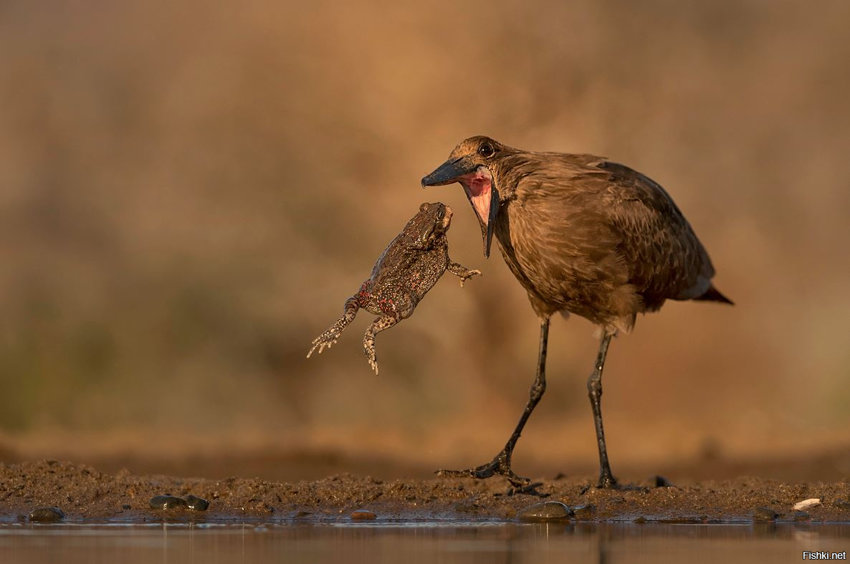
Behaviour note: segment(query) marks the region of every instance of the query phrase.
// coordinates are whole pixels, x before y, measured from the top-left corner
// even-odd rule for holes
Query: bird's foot
[[[601,477],[597,485],[597,489],[622,489],[622,486],[612,477]]]
[[[621,485],[613,476],[610,472],[607,473],[603,471],[600,476],[595,489],[625,490],[637,490],[642,488],[630,485]],[[581,489],[581,493],[582,495],[594,487],[589,484]]]
[[[600,473],[600,476],[597,485],[597,489],[622,489],[616,479],[609,470],[607,472],[604,468]]]
[[[595,486],[590,483],[582,487],[579,493],[583,495],[593,489],[604,489],[620,491],[631,491],[647,493],[651,490],[649,487],[633,484],[621,484],[611,476],[607,479],[601,476],[600,479]]]
[[[534,490],[541,483],[533,483],[531,479],[526,477],[522,477],[513,472],[510,466],[510,458],[504,450],[490,462],[470,469],[460,470],[448,470],[442,469],[435,472],[439,476],[464,477],[471,477],[481,479],[489,478],[497,474],[503,476],[521,493]]]

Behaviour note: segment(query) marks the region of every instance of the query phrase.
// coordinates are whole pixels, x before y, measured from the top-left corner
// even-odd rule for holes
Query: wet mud
[[[689,523],[782,522],[850,522],[850,482],[787,482],[755,478],[670,484],[654,477],[619,490],[599,490],[586,479],[568,478],[543,480],[533,493],[516,491],[503,477],[480,480],[469,478],[448,478],[379,480],[371,477],[342,474],[315,481],[281,482],[234,477],[218,480],[152,475],[135,475],[125,470],[110,475],[85,465],[54,461],[0,464],[0,522],[30,521],[30,515],[44,513],[43,508],[57,508],[64,522],[119,521],[133,523],[168,520],[207,521],[323,522],[346,520],[409,521],[569,520],[579,522]],[[188,504],[163,504],[160,496],[210,502],[202,512]],[[804,511],[794,507],[805,500],[819,500],[806,502]]]

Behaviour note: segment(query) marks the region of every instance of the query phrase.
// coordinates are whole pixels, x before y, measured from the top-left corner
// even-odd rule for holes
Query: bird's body
[[[658,184],[629,168],[592,155],[519,152],[495,165],[491,170],[494,182],[506,196],[499,203],[500,209],[495,218],[494,233],[505,261],[528,293],[533,309],[541,316],[559,312],[576,314],[610,330],[631,330],[636,314],[659,309],[667,299],[690,299],[702,296],[710,289],[714,270],[707,254],[688,223],[671,198]]]
[[[484,136],[467,138],[454,149],[447,161],[422,181],[423,187],[460,182],[479,220],[487,254],[494,234],[506,263],[527,292],[531,304],[541,321],[541,337],[537,376],[531,390],[531,398],[514,433],[503,451],[489,464],[464,472],[483,477],[502,472],[519,484],[519,478],[510,470],[510,456],[523,426],[545,390],[545,365],[549,318],[555,313],[579,315],[602,327],[603,333],[598,358],[588,384],[600,448],[600,485],[608,486],[616,484],[608,466],[600,407],[602,369],[611,337],[619,330],[631,330],[637,314],[658,310],[666,300],[707,300],[732,303],[711,285],[714,270],[706,251],[679,209],[663,188],[649,178],[625,166],[594,155],[528,152],[508,147]]]

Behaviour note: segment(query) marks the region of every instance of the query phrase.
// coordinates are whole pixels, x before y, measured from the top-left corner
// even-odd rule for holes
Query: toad
[[[314,340],[307,357],[331,347],[338,339],[344,329],[355,317],[360,307],[378,316],[367,329],[363,341],[365,354],[370,365],[377,375],[378,371],[374,342],[376,334],[389,328],[411,316],[418,303],[447,270],[459,278],[461,287],[467,279],[482,273],[478,270],[471,270],[449,259],[447,235],[453,211],[443,203],[422,203],[418,212],[405,226],[399,235],[393,239],[378,259],[372,270],[370,278],[363,283],[357,293],[345,301],[343,316]]]

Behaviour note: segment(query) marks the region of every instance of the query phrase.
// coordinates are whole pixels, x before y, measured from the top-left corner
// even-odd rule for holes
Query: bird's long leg
[[[589,378],[587,384],[589,397],[593,413],[595,428],[597,437],[600,463],[600,472],[598,488],[615,488],[618,484],[611,471],[605,442],[601,409],[602,384],[601,379],[609,344],[613,335],[606,332],[602,337],[594,369]]]
[[[546,389],[545,370],[546,361],[549,323],[549,317],[545,317],[541,322],[540,340],[537,371],[535,379],[530,389],[529,398],[522,415],[514,431],[501,452],[489,463],[467,470],[438,470],[437,475],[462,476],[470,476],[478,478],[487,478],[497,474],[505,475],[514,486],[527,486],[532,480],[516,475],[511,468],[511,459],[513,451],[524,427],[534,409],[542,397]]]

